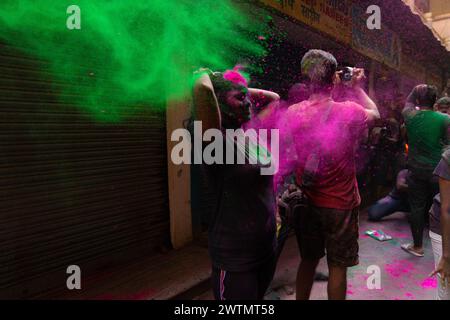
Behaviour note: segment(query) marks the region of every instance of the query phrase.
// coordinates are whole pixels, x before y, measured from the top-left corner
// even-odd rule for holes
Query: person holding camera
[[[393,214],[398,211],[409,212],[410,210],[408,200],[408,196],[407,192],[408,186],[406,182],[408,174],[408,170],[403,168],[397,175],[396,181],[395,185],[388,195],[380,199],[374,204],[368,208],[368,217],[369,221],[381,221],[385,217]]]
[[[329,271],[328,292],[328,299],[345,299],[347,286],[347,268],[358,264],[358,221],[360,198],[356,179],[355,158],[355,150],[367,123],[380,117],[377,107],[360,86],[365,77],[363,69],[349,68],[345,71],[337,71],[337,62],[333,54],[320,50],[310,50],[304,56],[301,63],[301,71],[309,80],[309,87],[311,95],[308,100],[290,106],[285,115],[285,122],[280,128],[280,136],[295,145],[295,159],[286,159],[296,165],[292,168],[296,176],[296,182],[309,199],[307,209],[301,210],[295,217],[296,234],[301,257],[297,275],[297,300],[309,299],[317,265],[326,252]],[[334,86],[342,81],[348,81],[360,104],[351,101],[337,102],[333,100],[331,94]]]

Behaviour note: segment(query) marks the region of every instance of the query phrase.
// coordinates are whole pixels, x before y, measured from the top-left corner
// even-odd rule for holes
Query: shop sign
[[[368,15],[365,8],[355,3],[352,7],[352,47],[357,51],[379,62],[383,63],[392,68],[399,69],[401,62],[401,46],[400,39],[397,34],[396,34],[383,24],[381,25],[381,29],[369,29],[367,26]]]
[[[274,8],[283,13],[301,22],[327,34],[339,41],[346,44],[350,44],[351,40],[351,22],[352,24],[351,14],[352,0],[259,0],[264,4]]]

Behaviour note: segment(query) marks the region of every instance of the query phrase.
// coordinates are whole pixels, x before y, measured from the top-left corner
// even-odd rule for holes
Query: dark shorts
[[[327,255],[328,265],[347,267],[356,266],[359,262],[358,252],[359,250],[358,240],[359,232],[359,207],[352,210],[342,210],[309,206],[310,207],[295,213],[295,228],[298,245],[302,259],[311,260],[318,260]]]

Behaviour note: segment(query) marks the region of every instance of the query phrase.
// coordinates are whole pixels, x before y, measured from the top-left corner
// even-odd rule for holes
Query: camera
[[[348,82],[352,80],[354,68],[350,67],[343,67],[340,74],[340,77],[343,82]]]

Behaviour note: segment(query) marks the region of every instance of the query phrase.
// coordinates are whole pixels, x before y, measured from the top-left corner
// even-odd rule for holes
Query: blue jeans
[[[378,221],[385,217],[394,213],[398,211],[402,211],[409,212],[410,210],[408,202],[405,197],[401,198],[394,198],[389,195],[379,200],[373,205],[368,209],[368,215],[370,221]]]

